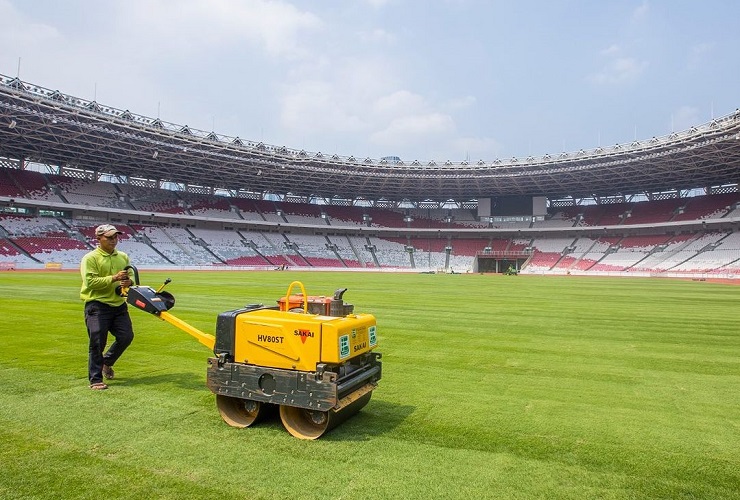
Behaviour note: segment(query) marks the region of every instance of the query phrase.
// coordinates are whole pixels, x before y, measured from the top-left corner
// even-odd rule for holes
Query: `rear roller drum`
[[[242,428],[249,427],[260,419],[265,412],[266,405],[256,401],[220,395],[216,395],[216,403],[222,419],[229,425],[233,427]]]
[[[283,425],[290,434],[300,439],[313,440],[318,438],[361,410],[370,400],[372,393],[369,392],[338,411],[320,411],[284,405],[280,405],[280,417]]]

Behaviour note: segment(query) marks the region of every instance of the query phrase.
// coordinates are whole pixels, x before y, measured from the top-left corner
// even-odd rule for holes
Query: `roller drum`
[[[320,437],[346,420],[357,413],[368,403],[371,398],[372,392],[368,392],[339,410],[320,411],[284,405],[280,405],[280,415],[283,425],[290,434],[297,438],[309,440],[314,440]]]
[[[263,418],[268,411],[271,405],[257,401],[250,400],[226,396],[216,394],[216,401],[217,407],[222,418],[227,424],[233,427],[242,428],[249,427]]]

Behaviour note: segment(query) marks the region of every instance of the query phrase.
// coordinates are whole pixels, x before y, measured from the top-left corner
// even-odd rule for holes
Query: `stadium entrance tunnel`
[[[475,259],[473,267],[473,272],[484,273],[506,273],[508,270],[513,269],[517,272],[521,270],[528,258],[529,257],[507,257],[488,255],[478,255]]]

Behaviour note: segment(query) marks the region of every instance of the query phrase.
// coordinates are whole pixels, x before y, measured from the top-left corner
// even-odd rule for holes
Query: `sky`
[[[0,74],[148,117],[217,134],[299,150],[375,159],[395,155],[406,161],[486,161],[578,151],[664,136],[733,113],[740,105],[740,2],[733,0],[488,0],[0,0]]]

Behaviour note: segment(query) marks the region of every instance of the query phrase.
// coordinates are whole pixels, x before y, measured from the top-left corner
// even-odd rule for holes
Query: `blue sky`
[[[83,98],[193,128],[295,149],[362,158],[395,155],[405,160],[492,160],[594,148],[670,134],[730,113],[740,106],[740,2],[733,0],[561,0],[539,1],[415,0],[274,1],[260,0],[0,0],[0,73]]]

